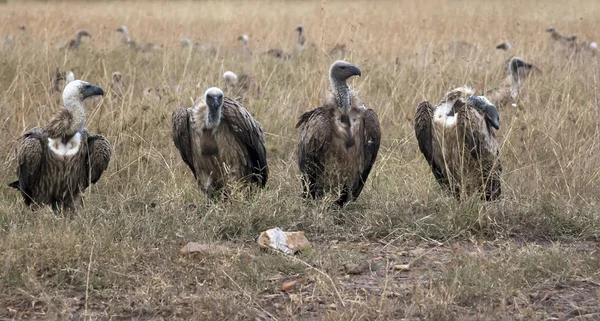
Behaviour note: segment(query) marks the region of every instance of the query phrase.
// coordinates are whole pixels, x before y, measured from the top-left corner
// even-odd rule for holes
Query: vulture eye
[[[343,70],[347,68],[345,66],[341,66],[341,67],[339,68]]]

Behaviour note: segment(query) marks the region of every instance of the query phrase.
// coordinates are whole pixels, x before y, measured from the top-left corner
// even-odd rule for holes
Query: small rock
[[[356,275],[364,273],[366,269],[366,264],[347,263],[344,266],[345,273],[352,275]]]
[[[395,270],[402,271],[409,271],[410,269],[410,268],[409,264],[398,264],[400,265],[395,265],[394,268]]]
[[[295,280],[291,280],[293,281],[284,282],[281,287],[281,290],[284,291],[289,291],[293,289],[298,282]]]
[[[330,305],[329,303],[328,308],[333,309],[337,309],[337,305],[334,303],[331,304]]]
[[[179,238],[183,238],[185,237],[183,233],[179,232],[177,232],[176,231],[175,236]]]

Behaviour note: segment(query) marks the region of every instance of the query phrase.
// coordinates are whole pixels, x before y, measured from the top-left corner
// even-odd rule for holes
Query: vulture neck
[[[345,80],[330,79],[331,85],[334,96],[338,107],[344,111],[348,111],[351,107],[352,103],[352,97],[351,90]]]
[[[86,118],[85,114],[85,110],[84,106],[83,101],[77,98],[70,98],[65,101],[65,107],[69,112],[72,116],[71,121],[64,136],[68,136],[73,135],[78,132],[84,128]]]

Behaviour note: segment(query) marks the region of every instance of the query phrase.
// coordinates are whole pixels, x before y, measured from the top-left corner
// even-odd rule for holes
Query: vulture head
[[[236,86],[238,82],[238,77],[234,72],[230,71],[226,71],[223,75],[223,78],[228,86]]]
[[[204,101],[207,107],[208,111],[206,114],[206,123],[207,127],[215,127],[219,125],[221,118],[221,110],[223,105],[224,99],[224,95],[221,89],[214,87],[210,87],[212,88],[207,89],[204,95]]]
[[[357,67],[345,61],[339,60],[331,65],[329,74],[330,78],[333,82],[345,82],[349,78],[353,76],[361,76],[361,70]]]
[[[547,32],[551,32],[549,33],[556,32],[556,29],[553,27],[551,26],[547,28],[546,31]]]
[[[120,32],[126,34],[128,33],[128,28],[124,25],[121,26],[116,29],[117,32]]]
[[[522,59],[517,57],[513,57],[509,62],[508,69],[509,73],[512,77],[513,83],[517,84],[528,77],[532,70],[537,69],[536,67],[531,64],[527,63]]]
[[[102,88],[81,80],[75,80],[68,83],[65,88],[63,92],[63,100],[67,109],[68,109],[72,106],[81,104],[86,98],[99,95],[102,96],[105,94]]]
[[[296,31],[300,34],[302,34],[303,30],[303,26],[302,25],[298,25],[296,29]]]
[[[248,35],[244,34],[240,36],[239,35],[238,40],[242,41],[244,45],[247,45],[249,41]]]
[[[467,103],[472,106],[478,110],[483,114],[487,124],[488,124],[497,130],[499,129],[500,119],[496,106],[491,103],[485,96],[478,96],[472,95],[467,98]]]
[[[191,40],[188,38],[182,38],[180,41],[181,46],[184,47],[190,47],[192,44]]]
[[[77,38],[81,38],[85,36],[90,37],[91,39],[91,35],[87,30],[83,29],[81,29],[76,32],[76,36]]]
[[[120,72],[116,71],[115,73],[114,71],[112,75],[113,83],[120,83],[122,78],[122,74]]]
[[[511,49],[512,47],[511,43],[509,42],[504,42],[496,46],[496,49],[501,50],[507,51]]]

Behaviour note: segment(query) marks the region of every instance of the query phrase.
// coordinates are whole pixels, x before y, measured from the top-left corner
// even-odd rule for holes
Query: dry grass
[[[565,52],[553,45],[544,29],[551,25],[584,41],[597,34],[600,5],[593,0],[530,2],[506,6],[505,1],[454,1],[304,2],[266,1],[250,2],[112,2],[10,3],[0,6],[0,35],[18,34],[17,26],[27,25],[29,41],[17,37],[13,46],[0,49],[0,125],[3,186],[15,177],[15,152],[20,134],[32,127],[43,125],[58,107],[57,95],[48,94],[48,73],[56,69],[73,70],[77,77],[109,89],[112,71],[120,71],[132,80],[123,103],[116,104],[108,97],[88,107],[88,130],[104,134],[115,147],[108,173],[85,194],[85,208],[72,217],[55,217],[49,210],[27,211],[14,189],[0,188],[0,318],[74,319],[169,319],[234,320],[273,319],[372,320],[425,319],[430,320],[597,319],[599,302],[600,171],[598,93],[598,57],[582,56],[566,58]],[[474,200],[458,204],[438,187],[417,148],[412,128],[413,109],[425,98],[436,103],[446,90],[465,84],[475,87],[479,93],[496,86],[503,78],[507,54],[492,49],[505,38],[514,43],[514,53],[542,69],[544,73],[528,81],[520,108],[501,109],[501,155],[504,167],[503,200],[490,205]],[[342,212],[329,211],[328,202],[304,203],[300,198],[299,174],[295,162],[295,121],[301,112],[319,104],[328,88],[326,71],[333,59],[326,52],[337,43],[345,43],[349,50],[345,58],[361,68],[364,77],[352,81],[365,103],[380,114],[384,137],[378,161],[361,198]],[[208,204],[171,141],[170,116],[174,105],[190,105],[208,86],[223,86],[220,76],[227,70],[255,75],[263,92],[244,101],[266,132],[271,176],[265,190],[249,198],[239,197],[228,203]],[[316,248],[296,258],[259,252],[253,242],[260,231],[276,226],[306,232]],[[315,48],[284,62],[258,54],[271,47],[295,50],[295,26],[301,22]],[[235,250],[231,253],[200,258],[181,258],[177,251],[188,241],[225,244]],[[135,41],[163,43],[163,51],[139,54],[121,47],[115,28],[126,23]],[[218,57],[189,53],[178,46],[181,37],[221,44]],[[160,102],[141,102],[143,87],[168,85],[183,88]],[[77,52],[60,52],[55,48],[82,27],[93,35]],[[248,59],[234,54],[240,44],[235,40],[241,33],[249,33],[254,56]],[[477,48],[456,54],[443,50],[453,40],[466,40]],[[306,276],[309,282],[289,292],[279,290],[282,281]],[[362,275],[344,276],[345,263],[367,264]],[[394,271],[393,265],[411,262],[409,272]],[[346,219],[343,224],[334,224],[340,215]]]

